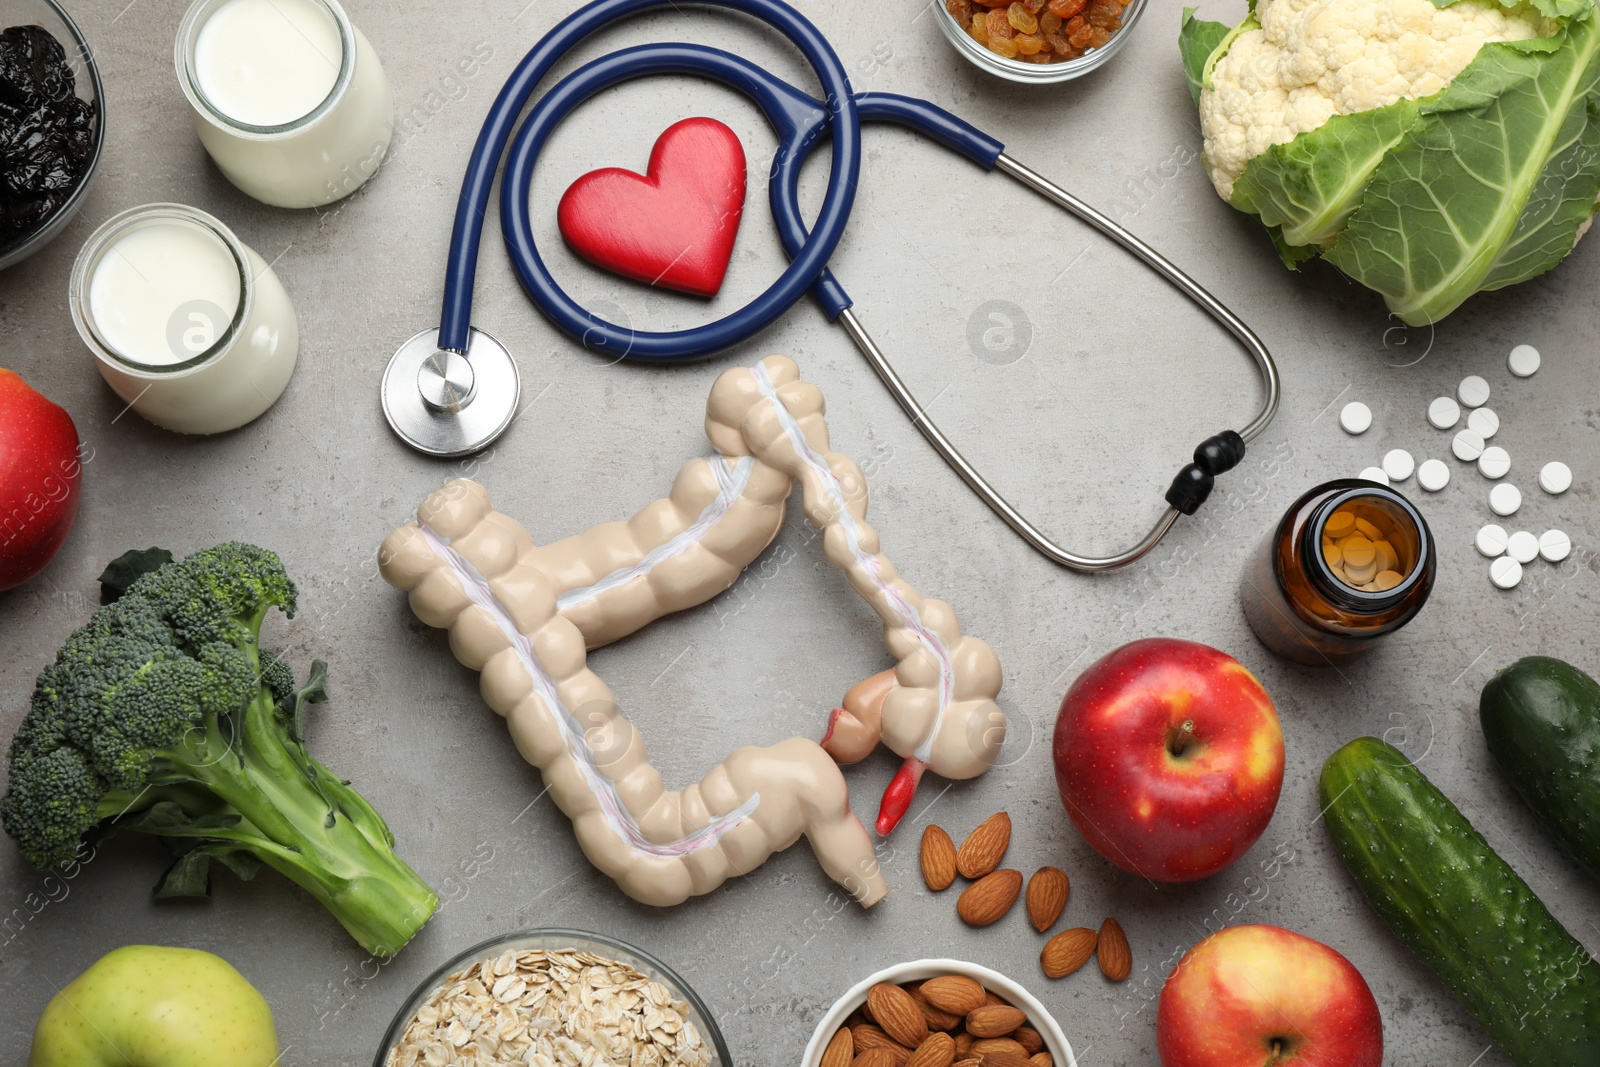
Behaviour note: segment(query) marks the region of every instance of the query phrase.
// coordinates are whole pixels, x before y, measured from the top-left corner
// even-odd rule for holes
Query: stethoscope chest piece
[[[517,365],[507,349],[489,334],[472,327],[466,352],[439,348],[437,329],[426,330],[410,338],[392,357],[385,371],[381,393],[384,414],[393,431],[414,449],[439,457],[459,457],[477,452],[493,443],[513,420],[519,404],[521,383]]]

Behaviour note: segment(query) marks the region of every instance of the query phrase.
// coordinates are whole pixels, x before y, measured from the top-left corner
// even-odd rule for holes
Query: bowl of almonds
[[[479,944],[455,956],[423,981],[397,1014],[379,1050],[374,1067],[499,1067],[503,1064],[559,1065],[600,1063],[649,1067],[732,1067],[733,1060],[709,1010],[684,981],[667,966],[641,950],[599,934],[552,929],[518,933]]]
[[[860,982],[836,1002],[817,1027],[805,1051],[801,1067],[1078,1067],[1067,1039],[1045,1007],[1021,985],[999,973],[976,964],[950,959],[923,959],[886,968]]]

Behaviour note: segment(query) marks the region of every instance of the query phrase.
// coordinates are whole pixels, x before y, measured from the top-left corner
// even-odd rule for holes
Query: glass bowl
[[[1054,84],[1074,79],[1101,67],[1123,46],[1147,5],[1147,0],[1134,0],[1123,9],[1121,26],[1104,46],[1089,51],[1075,59],[1051,64],[1036,64],[1003,57],[973,39],[948,11],[941,0],[931,0],[936,9],[936,19],[945,36],[955,50],[976,66],[1002,79],[1023,84]]]
[[[39,25],[61,42],[74,74],[76,94],[91,104],[94,114],[94,142],[85,172],[64,204],[37,229],[23,237],[0,247],[0,270],[21,262],[45,246],[66,228],[83,204],[101,158],[105,136],[105,109],[102,84],[98,68],[87,42],[76,24],[56,0],[0,0],[0,29],[21,25]]]
[[[394,1017],[373,1062],[373,1067],[384,1067],[389,1055],[422,1005],[453,974],[481,961],[497,957],[506,951],[551,950],[588,951],[629,966],[665,986],[676,996],[689,1005],[688,1019],[700,1032],[705,1044],[713,1053],[715,1067],[733,1067],[734,1063],[721,1032],[705,1003],[676,972],[643,950],[606,936],[590,932],[560,929],[540,929],[509,934],[480,943],[451,958],[423,980]]]

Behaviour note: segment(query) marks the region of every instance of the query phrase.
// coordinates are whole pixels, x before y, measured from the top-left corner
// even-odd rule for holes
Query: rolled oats
[[[714,1058],[689,1016],[689,1006],[664,986],[625,964],[585,951],[510,950],[449,976],[418,1010],[386,1061],[387,1067],[710,1067]]]

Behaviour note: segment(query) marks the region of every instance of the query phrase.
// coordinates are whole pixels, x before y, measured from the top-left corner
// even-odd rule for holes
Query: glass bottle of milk
[[[197,0],[181,21],[174,58],[180,83],[193,109],[195,127],[206,150],[228,179],[250,196],[274,206],[297,208],[321,206],[351,194],[377,171],[390,144],[394,124],[392,91],[374,49],[335,0]]]
[[[89,238],[75,263],[69,296],[74,321],[107,383],[137,413],[163,428],[190,434],[214,434],[238,428],[264,413],[282,394],[296,366],[299,338],[295,312],[286,291],[269,265],[216,218],[183,204],[154,204],[129,210],[112,218]]]

